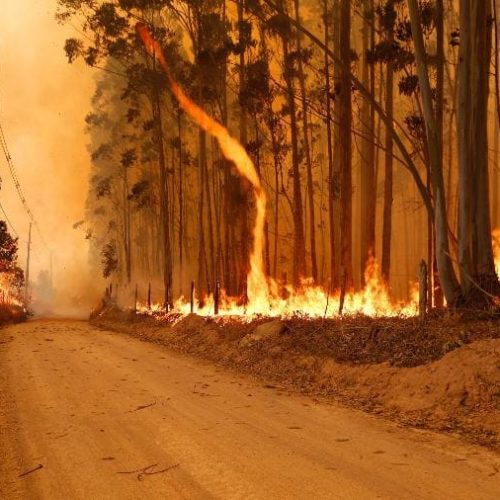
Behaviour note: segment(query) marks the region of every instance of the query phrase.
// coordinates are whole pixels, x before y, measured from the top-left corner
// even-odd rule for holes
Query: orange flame
[[[6,273],[0,273],[0,304],[10,306],[23,307],[23,304],[18,295],[18,294],[13,291],[13,288],[10,275]]]
[[[285,317],[295,315],[302,315],[310,317],[334,316],[339,314],[341,298],[339,293],[331,295],[323,289],[305,280],[299,289],[284,285],[286,298],[280,297],[280,287],[276,281],[265,275],[263,261],[264,231],[267,199],[255,166],[242,145],[232,137],[226,128],[211,117],[200,107],[189,98],[173,77],[160,45],[151,35],[147,27],[139,23],[135,28],[150,55],[157,60],[165,72],[172,91],[181,106],[195,121],[202,129],[217,139],[223,155],[235,165],[240,175],[249,181],[253,188],[256,204],[256,214],[253,232],[253,246],[250,258],[250,268],[247,280],[248,305],[244,306],[238,305],[238,300],[227,297],[222,290],[220,300],[219,315],[245,317],[249,319],[256,315],[275,316]],[[413,293],[411,301],[407,304],[392,304],[387,288],[378,278],[378,266],[373,258],[367,266],[366,275],[367,286],[359,293],[348,292],[344,299],[342,312],[349,315],[356,314],[363,314],[371,316],[411,316],[418,313],[418,294]],[[204,307],[196,310],[197,314],[204,316],[213,315],[214,303],[213,295],[205,301]],[[190,313],[190,305],[182,296],[175,305],[175,311],[185,314]],[[147,313],[158,312],[162,309],[156,305],[151,311],[144,307],[140,308],[140,312]]]
[[[500,229],[495,229],[493,232],[493,248],[495,264],[496,272],[499,277],[500,277]]]
[[[264,233],[267,199],[260,178],[254,165],[243,146],[237,140],[231,136],[226,128],[211,117],[200,107],[189,98],[173,77],[161,48],[157,41],[152,37],[147,27],[139,22],[136,27],[138,33],[151,56],[157,59],[166,74],[172,91],[181,106],[196,122],[202,129],[217,139],[222,152],[226,159],[233,162],[241,176],[248,180],[253,187],[256,205],[256,216],[253,231],[253,247],[250,257],[250,269],[247,280],[249,302],[267,302],[269,298],[269,289],[263,266]]]
[[[280,297],[277,293],[269,293],[267,303],[249,301],[248,306],[242,306],[238,299],[229,297],[222,291],[220,299],[219,315],[222,319],[231,317],[244,321],[249,321],[258,316],[287,318],[297,316],[311,318],[338,317],[341,299],[339,291],[330,294],[324,289],[304,280],[301,287],[297,289],[289,285],[284,286],[284,297]],[[391,301],[387,286],[379,279],[379,270],[376,262],[373,258],[368,264],[365,274],[366,287],[358,292],[349,292],[345,295],[342,312],[346,316],[363,315],[373,317],[410,317],[418,314],[418,286],[412,285],[411,298],[407,303],[395,303]],[[200,307],[195,304],[195,311],[197,315],[209,317],[214,315],[214,299],[212,295],[204,299],[204,306]],[[190,313],[190,303],[182,296],[174,305],[174,313],[180,313],[179,318]],[[139,313],[160,316],[166,313],[161,305],[153,305],[150,310],[144,306],[139,307]]]

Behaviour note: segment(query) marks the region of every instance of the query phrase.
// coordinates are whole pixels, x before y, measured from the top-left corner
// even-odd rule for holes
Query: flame
[[[245,149],[229,132],[225,127],[211,117],[199,106],[190,99],[173,77],[160,45],[153,37],[146,26],[140,23],[135,28],[150,55],[157,60],[165,73],[172,91],[181,106],[204,131],[216,138],[225,158],[233,163],[241,176],[249,181],[252,186],[255,199],[256,212],[253,230],[253,245],[250,257],[250,267],[247,279],[247,304],[242,306],[239,299],[228,297],[222,290],[219,302],[219,316],[243,316],[250,318],[260,315],[285,317],[295,315],[302,315],[310,317],[334,316],[339,314],[341,299],[339,292],[331,294],[305,279],[297,289],[285,284],[281,285],[271,278],[266,276],[264,271],[263,256],[267,198],[257,171]],[[411,316],[418,313],[418,291],[407,304],[394,304],[390,301],[388,290],[379,278],[378,267],[374,259],[370,259],[366,271],[366,288],[359,293],[349,292],[345,294],[342,310],[343,314],[363,314],[371,316]],[[213,315],[214,307],[214,297],[210,296],[204,300],[204,306],[196,308],[196,313],[203,316]],[[174,310],[183,314],[189,314],[191,307],[190,303],[182,297],[174,304]],[[140,307],[139,312],[153,312],[144,307]],[[156,306],[152,310],[160,311],[162,307]]]
[[[309,280],[304,280],[298,289],[288,285],[281,286],[281,295],[269,293],[265,304],[259,301],[249,301],[247,305],[242,305],[238,298],[228,297],[222,290],[219,302],[219,317],[223,319],[234,318],[244,321],[250,321],[258,317],[278,317],[282,318],[299,317],[311,318],[336,317],[340,316],[340,292],[328,293],[324,288],[312,285]],[[366,287],[358,292],[348,292],[345,296],[342,310],[342,314],[346,316],[363,315],[373,317],[411,317],[418,315],[418,287],[413,283],[411,290],[411,299],[407,302],[392,302],[387,287],[380,278],[379,268],[373,257],[368,263],[365,273]],[[214,296],[210,295],[204,299],[204,307],[199,307],[195,301],[194,310],[197,315],[208,317],[214,316]],[[190,313],[191,307],[190,301],[182,297],[175,301],[173,315],[179,319]],[[161,305],[154,305],[150,310],[145,306],[140,306],[137,311],[141,314],[148,314],[154,316],[161,316],[166,313]]]
[[[151,35],[147,27],[139,22],[136,28],[148,52],[157,59],[167,76],[172,91],[181,106],[195,121],[204,131],[216,138],[223,154],[227,160],[233,162],[240,175],[249,181],[253,188],[255,198],[256,214],[253,232],[253,246],[250,257],[250,268],[247,280],[247,293],[249,302],[256,303],[267,303],[270,297],[269,284],[264,272],[263,258],[264,240],[264,230],[266,215],[267,198],[257,171],[245,148],[234,138],[230,134],[226,128],[207,114],[204,110],[191,100],[175,80],[172,75],[160,45]]]
[[[496,272],[499,277],[500,277],[500,229],[495,229],[492,234],[493,249],[495,265]]]
[[[11,276],[7,273],[0,273],[0,305],[5,306],[23,307],[23,304],[19,297],[19,294],[14,291],[11,280]]]

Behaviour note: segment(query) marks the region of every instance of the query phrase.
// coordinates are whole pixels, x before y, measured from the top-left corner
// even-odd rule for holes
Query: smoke
[[[88,140],[84,132],[84,122],[94,85],[91,71],[78,65],[68,65],[62,49],[66,38],[74,35],[70,27],[58,25],[55,20],[56,0],[3,0],[0,10],[0,118],[25,196],[39,224],[45,243],[34,228],[33,233],[31,276],[34,282],[33,289],[34,299],[41,298],[34,306],[40,313],[79,316],[88,314],[101,292],[102,285],[95,276],[90,276],[88,261],[88,244],[82,231],[73,229],[73,224],[83,218],[89,171],[89,161],[86,146]],[[0,174],[2,178],[2,203],[19,236],[20,264],[24,269],[26,262],[26,249],[29,221],[16,192],[5,162],[0,158]],[[51,250],[53,254],[53,287],[50,308],[42,287],[37,287],[37,278],[43,270],[49,272]]]

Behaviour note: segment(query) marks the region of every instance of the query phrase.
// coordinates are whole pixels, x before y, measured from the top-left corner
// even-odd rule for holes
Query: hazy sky
[[[73,35],[72,28],[59,26],[55,20],[56,0],[1,0],[0,13],[0,118],[22,187],[50,247],[54,249],[54,271],[57,284],[71,283],[74,293],[80,293],[76,288],[87,286],[87,245],[82,233],[71,228],[74,223],[83,218],[89,167],[83,119],[88,111],[94,76],[91,70],[79,65],[68,65],[63,50],[64,39]],[[28,218],[17,196],[3,156],[0,159],[0,175],[3,181],[0,197],[5,209],[20,237],[21,251],[21,262],[24,268],[25,250],[28,228]],[[37,276],[40,270],[48,266],[48,254],[35,232],[33,250],[33,278]]]

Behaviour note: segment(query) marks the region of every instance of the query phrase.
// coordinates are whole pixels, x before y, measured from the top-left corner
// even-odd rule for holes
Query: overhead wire
[[[11,176],[18,195],[23,206],[31,222],[32,222],[36,229],[44,246],[48,248],[47,244],[44,238],[39,225],[29,205],[28,204],[20,183],[14,163],[8,147],[3,128],[0,121],[0,145],[4,154],[9,170]],[[6,217],[8,219],[2,207],[2,211]],[[11,223],[9,222],[12,229],[14,229]]]

